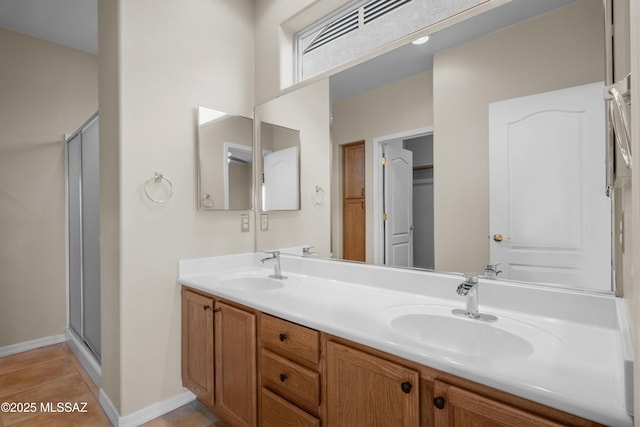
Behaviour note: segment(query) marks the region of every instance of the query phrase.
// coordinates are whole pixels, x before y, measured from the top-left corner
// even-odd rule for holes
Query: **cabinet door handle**
[[[279,334],[279,339],[282,343],[283,342],[287,339],[287,335],[283,333]]]
[[[283,373],[279,375],[280,380],[281,382],[285,382],[285,381],[288,377],[288,375]]]
[[[404,382],[401,384],[401,388],[404,393],[410,393],[412,388],[412,384],[409,382]]]
[[[438,396],[433,399],[434,406],[438,409],[444,409],[445,405],[445,400],[442,396]]]
[[[211,308],[210,305],[204,305],[203,308],[205,311]]]
[[[213,313],[217,313],[221,311],[221,309],[219,308],[215,308],[213,311]]]

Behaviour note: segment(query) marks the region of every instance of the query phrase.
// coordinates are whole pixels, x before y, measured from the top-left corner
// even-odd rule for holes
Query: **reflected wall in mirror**
[[[245,117],[232,115],[205,107],[199,105],[198,110],[198,208],[202,210],[252,210],[253,134],[253,120]]]
[[[300,209],[300,131],[265,122],[260,122],[260,134],[262,157],[262,211],[295,210]]]
[[[330,239],[331,225],[330,196],[330,178],[331,162],[329,80],[323,79],[256,106],[255,110],[256,132],[256,151],[262,153],[269,141],[263,141],[263,137],[270,138],[267,133],[261,132],[262,124],[275,124],[279,128],[296,129],[290,136],[299,136],[300,206],[299,210],[281,210],[262,212],[262,194],[258,191],[256,207],[258,211],[256,215],[256,250],[263,251],[279,248],[299,248],[303,246],[313,246],[314,256],[331,257]],[[262,178],[260,173],[256,173],[254,188],[261,188]]]
[[[501,262],[499,277],[607,292],[611,290],[610,218],[611,204],[606,195],[607,184],[604,100],[600,96],[605,74],[603,3],[599,0],[525,2],[516,0],[433,34],[428,44],[420,46],[409,45],[331,77],[333,161],[332,238],[335,258],[342,258],[343,239],[341,145],[365,140],[366,262],[416,266],[409,244],[432,248],[435,270],[483,273],[485,264]],[[432,129],[433,165],[412,164],[414,184],[404,192],[413,194],[413,206],[384,206],[385,179],[381,158],[389,146],[416,153],[414,137],[426,134]],[[552,92],[560,96],[578,87],[590,87],[594,108],[587,108],[586,103],[570,106],[549,103],[535,110],[504,118],[502,128],[490,129],[494,106],[512,101],[512,106]],[[536,120],[519,141],[507,141],[506,157],[494,154],[496,135],[504,130],[511,132],[533,116]],[[385,251],[391,221],[387,209],[395,209],[405,215],[400,223],[407,241]],[[510,201],[495,203],[497,193],[489,184],[493,180],[514,191]],[[418,187],[425,182],[422,166],[432,167],[432,197],[428,192],[418,193]],[[569,128],[595,137],[589,152],[585,140],[565,136]],[[503,226],[498,226],[493,214],[510,214]],[[359,82],[379,81],[379,86],[357,88]],[[419,222],[428,224],[432,217],[433,229],[417,230]],[[547,113],[565,117],[552,126]],[[414,242],[418,235],[431,236],[429,242]],[[566,264],[553,263],[562,255],[568,255]],[[506,174],[496,175],[496,166],[506,167]],[[598,255],[589,255],[595,247],[602,249]],[[412,70],[414,74],[398,74],[403,70]],[[498,251],[508,247],[511,254]],[[595,156],[593,163],[582,162]],[[386,200],[400,200],[387,195]]]

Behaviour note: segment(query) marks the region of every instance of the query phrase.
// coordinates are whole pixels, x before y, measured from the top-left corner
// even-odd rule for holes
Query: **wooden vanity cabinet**
[[[260,419],[262,427],[278,427],[282,426],[301,427],[320,427],[321,388],[320,359],[320,335],[318,331],[262,313],[261,312],[259,324],[259,383]]]
[[[465,427],[602,426],[589,420],[407,360],[397,356],[318,331],[187,288],[182,289],[182,375],[184,385],[231,427],[377,427]]]
[[[322,347],[326,357],[326,368],[323,385],[323,397],[326,401],[324,418],[327,427],[358,426],[464,427],[552,427],[565,426],[604,427],[597,423],[473,382],[431,368],[369,347],[327,334],[322,334]]]
[[[413,369],[339,343],[329,341],[327,345],[326,391],[327,399],[327,426],[374,427],[396,426],[401,427],[419,427],[419,373]]]
[[[498,427],[502,426],[535,427],[559,427],[564,425],[500,402],[487,398],[464,389],[438,381],[434,381],[434,426],[469,427]]]
[[[255,313],[219,299],[183,288],[182,293],[182,370],[183,384],[195,394],[201,402],[208,406],[229,425],[236,427],[253,427],[257,425],[256,380],[256,317]]]
[[[194,393],[201,402],[210,405],[214,404],[214,368],[213,357],[214,345],[213,298],[188,291],[182,288],[182,377],[183,385]]]

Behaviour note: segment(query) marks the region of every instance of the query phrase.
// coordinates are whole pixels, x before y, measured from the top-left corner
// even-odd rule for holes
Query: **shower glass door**
[[[99,361],[101,355],[100,308],[100,263],[99,240],[99,167],[98,118],[96,114],[77,132],[67,140],[67,153],[69,258],[69,326],[94,354]]]

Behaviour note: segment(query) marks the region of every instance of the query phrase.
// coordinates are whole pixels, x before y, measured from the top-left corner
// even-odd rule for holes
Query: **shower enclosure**
[[[99,226],[99,134],[98,112],[96,113],[79,129],[66,139],[67,169],[68,235],[68,316],[71,335],[68,339],[75,350],[87,353],[83,346],[89,349],[94,359],[91,363],[98,365],[101,357],[100,273]]]

